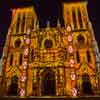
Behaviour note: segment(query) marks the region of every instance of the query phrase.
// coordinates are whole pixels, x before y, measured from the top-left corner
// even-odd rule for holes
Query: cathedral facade
[[[2,94],[8,96],[14,95],[15,96],[76,96],[95,95],[99,94],[100,83],[99,82],[99,73],[98,69],[99,69],[97,62],[97,52],[96,54],[97,47],[96,42],[93,31],[92,30],[91,23],[88,16],[87,7],[87,3],[86,1],[82,1],[80,2],[75,2],[63,3],[63,17],[64,19],[65,27],[61,27],[59,19],[58,18],[57,27],[50,27],[50,22],[47,22],[47,27],[45,28],[40,28],[39,25],[38,19],[33,6],[21,8],[17,8],[12,10],[12,19],[11,24],[8,31],[6,42],[4,47],[4,51],[2,59],[2,78],[1,82],[2,82],[1,86]]]

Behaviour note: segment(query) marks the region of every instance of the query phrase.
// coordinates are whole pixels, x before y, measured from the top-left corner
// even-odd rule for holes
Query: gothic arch
[[[8,89],[8,95],[13,96],[17,96],[18,94],[18,77],[16,75],[11,78],[11,82]]]
[[[82,80],[81,84],[81,87],[79,91],[80,91],[80,95],[84,96],[87,95],[93,95],[94,93],[93,94],[92,84],[90,79],[90,75],[89,77],[88,73],[83,73],[81,77],[82,78],[81,82]]]
[[[82,46],[82,48],[86,46],[88,41],[86,33],[82,34],[84,33],[76,33],[78,34],[74,34],[73,37],[74,40],[73,40],[76,46],[80,48],[81,44]]]
[[[44,95],[51,96],[56,95],[56,86],[55,73],[50,67],[47,67],[42,71],[41,76],[41,94]]]
[[[50,37],[47,37],[42,40],[42,45],[41,43],[42,48],[45,48],[45,44],[44,46],[46,40],[48,40],[52,41],[52,47],[55,47],[56,46],[55,41],[53,38],[54,37],[48,36]]]

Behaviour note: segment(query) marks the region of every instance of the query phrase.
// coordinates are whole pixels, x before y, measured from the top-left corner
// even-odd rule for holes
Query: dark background
[[[3,47],[5,42],[6,36],[8,29],[9,26],[11,21],[11,8],[23,7],[24,6],[34,5],[35,7],[36,12],[40,21],[40,25],[41,27],[45,27],[46,25],[46,21],[49,20],[51,21],[51,27],[54,26],[56,26],[56,22],[57,20],[55,19],[59,18],[63,27],[64,24],[62,16],[62,2],[66,2],[73,1],[71,0],[0,0],[1,1],[0,6],[0,56],[1,58]],[[100,27],[100,6],[99,8],[100,4],[100,0],[88,0],[88,6],[87,10],[88,8],[89,17],[92,22],[92,23],[94,30],[96,39],[98,43],[100,49],[100,38],[99,40],[100,35],[99,31]],[[76,1],[78,0],[72,0],[75,1]],[[79,0],[80,1],[82,0]]]

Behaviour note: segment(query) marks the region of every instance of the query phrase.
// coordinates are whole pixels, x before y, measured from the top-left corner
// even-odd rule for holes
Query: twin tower
[[[4,96],[60,96],[77,96],[96,95],[100,95],[100,76],[99,72],[100,70],[99,57],[99,53],[97,44],[92,27],[92,26],[88,17],[87,6],[87,2],[85,1],[79,1],[75,2],[65,2],[61,5],[63,5],[63,15],[65,26],[61,27],[59,19],[57,22],[57,26],[55,27],[50,27],[50,24],[51,23],[47,22],[47,27],[43,28],[40,28],[39,25],[38,19],[33,6],[17,8],[12,10],[12,19],[10,27],[9,27],[5,45],[4,47],[2,61],[2,68],[1,77],[2,75],[1,84],[1,94]]]

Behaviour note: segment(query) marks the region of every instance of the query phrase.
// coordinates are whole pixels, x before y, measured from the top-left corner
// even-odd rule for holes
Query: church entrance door
[[[82,81],[83,79],[82,84],[82,94],[85,95],[93,95],[92,85],[90,81],[89,76],[88,74],[84,74],[82,77]]]
[[[52,96],[56,95],[56,87],[55,74],[50,68],[47,68],[43,71],[42,76],[43,74],[42,79],[42,86],[43,84],[42,89],[42,95],[48,96]]]

